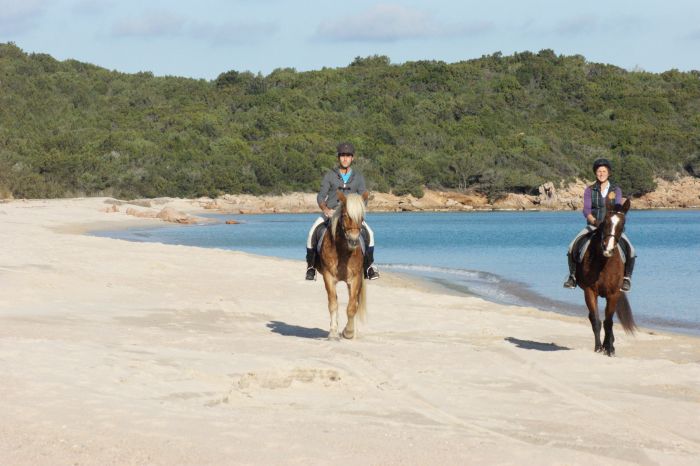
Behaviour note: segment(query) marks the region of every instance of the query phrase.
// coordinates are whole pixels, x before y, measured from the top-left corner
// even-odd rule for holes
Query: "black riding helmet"
[[[353,144],[349,143],[340,143],[337,147],[337,155],[339,156],[342,154],[354,155],[355,151]]]
[[[605,168],[606,166],[609,171],[613,171],[612,170],[611,162],[608,159],[602,158],[595,160],[593,164],[593,172],[595,173],[599,167],[604,166]]]

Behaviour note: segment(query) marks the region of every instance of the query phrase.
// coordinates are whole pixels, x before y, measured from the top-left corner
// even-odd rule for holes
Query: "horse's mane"
[[[350,194],[346,196],[346,205],[345,207],[349,217],[357,224],[360,225],[364,219],[365,213],[365,207],[364,202],[361,196],[357,194]],[[335,210],[331,220],[331,231],[333,236],[335,238],[338,221],[341,215],[343,206],[340,202]]]

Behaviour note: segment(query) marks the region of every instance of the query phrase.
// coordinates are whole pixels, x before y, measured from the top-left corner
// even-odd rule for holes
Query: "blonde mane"
[[[346,196],[346,210],[348,215],[358,226],[362,224],[365,214],[365,208],[364,201],[360,195],[356,194],[350,194]],[[334,238],[336,234],[337,224],[342,211],[342,204],[339,203],[334,212],[331,222],[331,231]]]

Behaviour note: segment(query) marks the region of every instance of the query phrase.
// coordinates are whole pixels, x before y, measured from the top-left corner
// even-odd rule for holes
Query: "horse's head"
[[[344,237],[350,250],[356,249],[359,244],[362,225],[365,214],[365,207],[364,202],[367,198],[367,191],[361,196],[357,194],[350,194],[346,196],[339,190],[338,195],[339,204],[333,216],[332,223],[332,233],[334,238],[337,232]]]
[[[625,215],[630,207],[630,200],[628,199],[621,205],[619,204],[613,205],[612,200],[609,196],[606,200],[606,216],[599,228],[603,229],[601,238],[604,257],[610,257],[612,256],[624,229],[625,221]],[[614,194],[612,193],[613,198]]]

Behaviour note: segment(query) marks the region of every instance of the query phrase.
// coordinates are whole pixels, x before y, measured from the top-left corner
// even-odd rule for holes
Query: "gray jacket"
[[[350,177],[347,183],[344,183],[339,171],[338,166],[326,173],[321,183],[321,187],[317,197],[317,202],[320,206],[324,201],[329,209],[334,209],[338,204],[337,191],[341,191],[346,195],[350,193],[356,193],[361,195],[367,191],[364,178],[361,174],[352,169]]]

